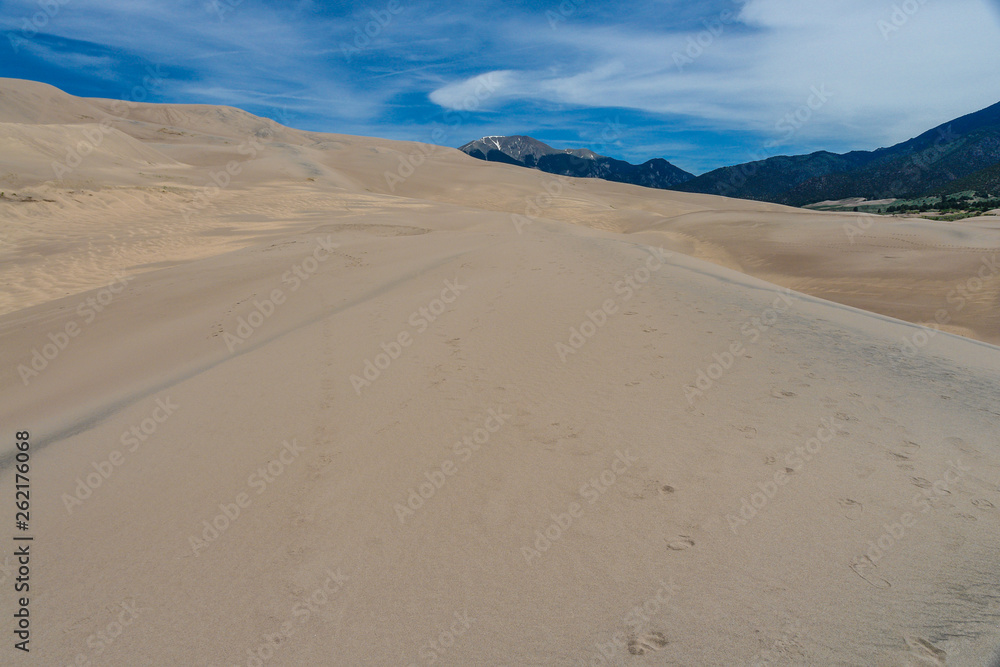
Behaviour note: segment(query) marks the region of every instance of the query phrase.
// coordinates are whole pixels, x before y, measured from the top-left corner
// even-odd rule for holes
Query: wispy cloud
[[[996,102],[1000,88],[1000,14],[997,0],[897,3],[879,0],[709,0],[700,4],[674,0],[592,3],[531,3],[473,0],[462,5],[426,0],[384,1],[348,2],[245,0],[221,14],[203,0],[164,3],[147,0],[71,0],[36,28],[27,48],[6,54],[5,69],[70,88],[117,97],[144,64],[159,64],[167,76],[155,96],[162,101],[232,104],[263,115],[281,108],[294,123],[311,129],[425,140],[447,111],[463,110],[461,126],[452,129],[456,145],[481,134],[543,133],[572,145],[588,140],[588,128],[618,116],[628,128],[615,148],[630,159],[649,159],[640,150],[673,150],[664,156],[693,171],[746,159],[736,152],[869,148],[906,139],[937,124]],[[30,0],[5,1],[0,28],[18,36],[41,5]],[[816,86],[832,95],[790,134],[781,120],[807,106]],[[464,105],[487,75],[497,86],[472,111]],[[894,13],[901,4],[920,8],[902,16]]]
[[[864,146],[902,140],[945,120],[996,102],[1000,81],[1000,51],[982,48],[1000,39],[1000,31],[986,4],[977,0],[955,0],[947,5],[927,3],[912,15],[894,16],[893,6],[863,1],[750,0],[727,27],[703,41],[703,48],[687,51],[688,39],[699,33],[657,33],[613,27],[580,26],[552,31],[538,26],[521,26],[509,33],[511,39],[547,40],[572,53],[573,66],[504,70],[501,89],[489,101],[495,105],[530,99],[581,106],[632,108],[699,125],[732,130],[742,128],[775,139],[782,119],[808,103],[814,87],[825,87],[831,94],[828,105],[801,128],[800,142],[837,138],[850,128],[849,144]],[[430,99],[445,106],[453,105],[471,80],[450,83],[434,92]],[[671,56],[678,53],[695,56],[681,69]]]
[[[93,55],[69,50],[39,41],[25,41],[20,47],[26,54],[59,68],[74,71],[86,71],[88,75],[111,81],[119,80],[119,76],[115,70],[116,59],[108,55]]]

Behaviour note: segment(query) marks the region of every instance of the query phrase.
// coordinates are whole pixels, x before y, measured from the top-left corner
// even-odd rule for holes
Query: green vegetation
[[[943,221],[952,222],[963,219],[982,215],[978,212],[973,213],[960,213],[948,215],[934,216],[922,216],[928,219],[938,221]]]
[[[929,211],[935,211],[945,214],[953,211],[955,215],[945,215],[934,219],[959,219],[963,217],[970,217],[993,209],[1000,208],[1000,198],[993,197],[987,193],[972,191],[967,191],[954,194],[950,196],[946,195],[927,197],[913,200],[899,201],[886,209],[886,213],[914,214],[925,213]]]
[[[890,200],[888,204],[884,202],[868,203],[863,202],[850,205],[835,204],[819,205],[810,205],[806,207],[815,210],[890,215],[905,215],[922,216],[930,219],[950,221],[981,215],[987,211],[1000,208],[1000,197],[985,191],[970,190],[949,194],[933,195],[909,199]],[[925,215],[929,212],[941,215]]]

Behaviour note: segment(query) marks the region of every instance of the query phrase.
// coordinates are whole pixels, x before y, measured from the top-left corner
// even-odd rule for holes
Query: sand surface
[[[13,651],[14,542],[0,539],[6,641],[0,663],[51,665],[985,665],[1000,641],[1000,267],[1000,228],[986,222],[876,219],[547,175],[427,145],[297,131],[230,108],[80,100],[42,84],[2,79],[0,89],[0,329],[1,517],[14,526],[14,433],[31,432],[31,654]]]

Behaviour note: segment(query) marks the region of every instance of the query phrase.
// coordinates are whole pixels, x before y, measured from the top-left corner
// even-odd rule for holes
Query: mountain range
[[[696,177],[660,158],[637,165],[596,154],[586,149],[558,150],[527,136],[489,137],[463,145],[460,150],[480,159],[519,165],[561,175],[599,178],[649,187],[718,195],[797,206],[823,201],[859,197],[871,200],[920,197],[935,194],[950,194],[970,190],[1000,195],[1000,107],[1000,103],[943,124],[905,142],[872,151],[854,151],[842,154],[820,151],[804,155],[778,156],[716,169]]]
[[[600,155],[588,149],[570,149],[558,150],[527,135],[486,137],[466,144],[459,149],[473,157],[487,161],[507,163],[540,170],[549,173],[566,176],[594,178],[661,189],[668,189],[694,179],[694,175],[679,168],[662,158],[656,158],[639,165]]]

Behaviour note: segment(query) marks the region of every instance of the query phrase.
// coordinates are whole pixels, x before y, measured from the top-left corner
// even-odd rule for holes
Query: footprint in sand
[[[655,497],[665,497],[674,494],[676,490],[673,486],[665,484],[658,480],[654,479],[642,479],[625,477],[625,485],[622,492],[626,497],[634,499],[645,499]]]
[[[838,504],[844,509],[844,516],[851,520],[857,520],[863,514],[863,506],[861,503],[849,498],[842,498],[838,500]]]
[[[667,547],[672,550],[680,551],[688,549],[694,546],[695,542],[688,536],[681,535],[677,540],[672,541],[667,544]]]
[[[784,390],[774,389],[771,393],[772,396],[776,398],[784,398],[795,397],[796,395],[795,393]]]
[[[919,488],[926,489],[930,489],[933,487],[933,483],[925,478],[919,477],[911,477],[910,482]],[[951,493],[945,489],[941,489],[946,493]]]
[[[947,658],[946,652],[934,646],[932,643],[925,639],[913,636],[905,636],[904,639],[911,653],[915,654],[931,664],[938,665],[945,665]]]
[[[954,437],[946,437],[944,440],[945,443],[953,447],[962,453],[975,456],[981,453],[973,447],[969,445],[966,441],[961,438],[952,436]]]
[[[637,636],[630,636],[627,645],[628,652],[633,655],[643,655],[649,652],[653,652],[661,650],[670,643],[663,633],[654,631]]]
[[[866,556],[852,561],[849,565],[850,569],[872,586],[879,589],[887,589],[892,586],[888,581],[874,572],[874,565]]]
[[[989,510],[996,508],[994,504],[988,500],[984,499],[976,499],[972,501],[972,505],[980,509],[985,510]]]

